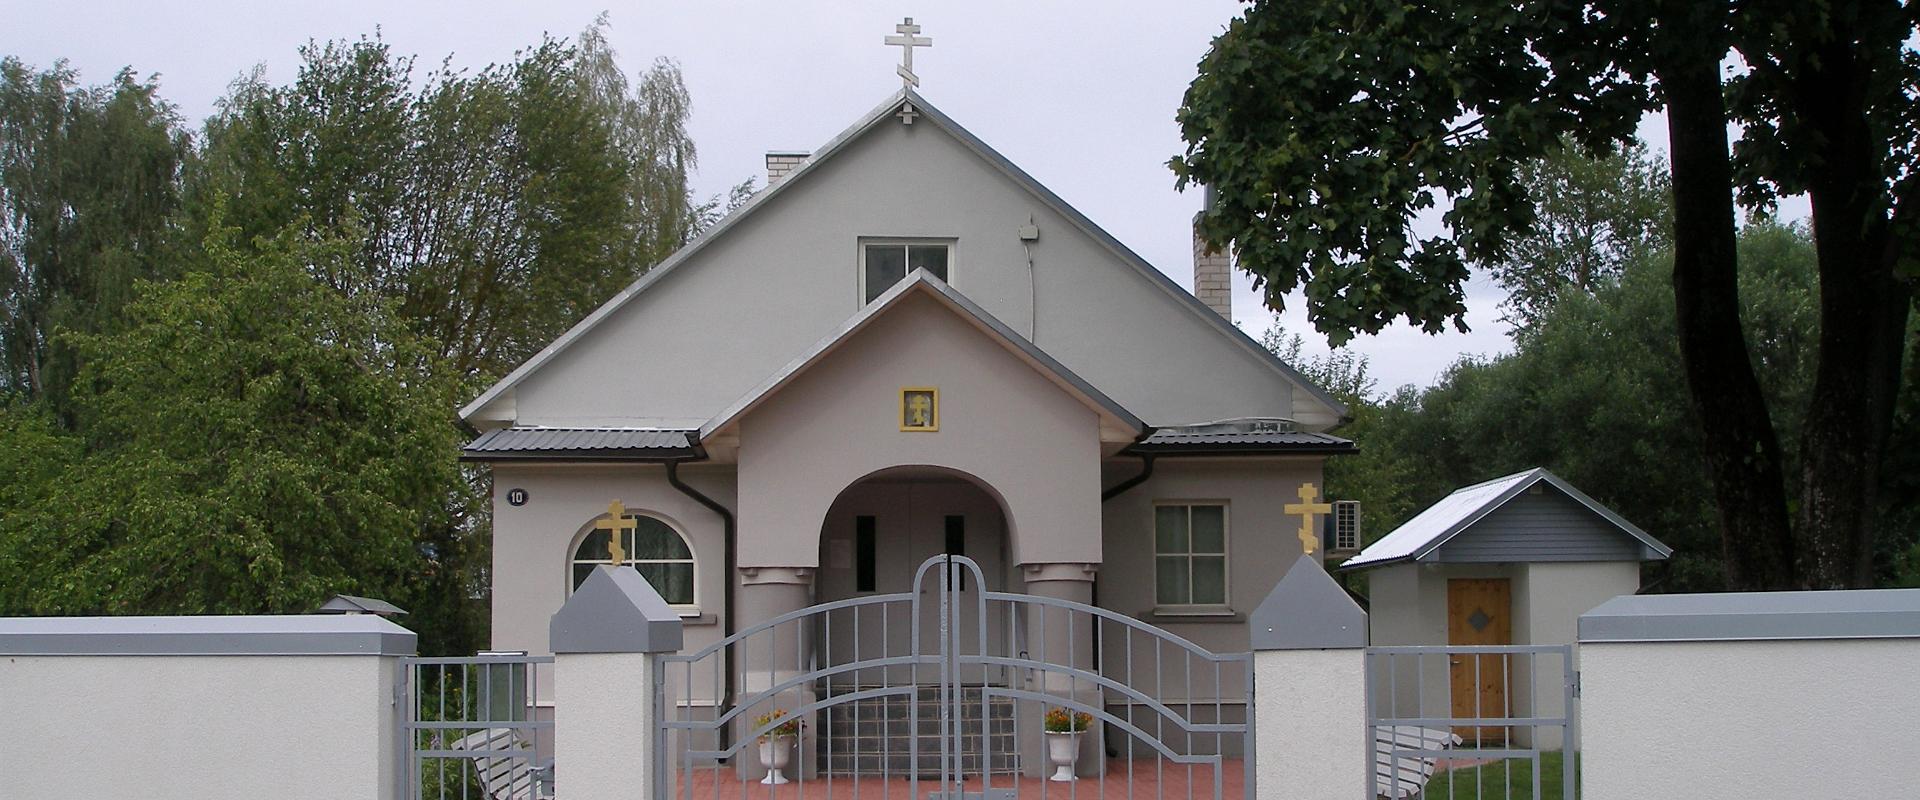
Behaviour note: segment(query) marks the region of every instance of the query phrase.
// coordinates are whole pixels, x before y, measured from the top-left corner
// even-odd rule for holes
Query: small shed
[[[1638,592],[1641,562],[1668,559],[1671,548],[1545,469],[1537,468],[1456,490],[1339,566],[1340,571],[1368,570],[1370,642],[1380,646],[1451,645],[1573,644],[1579,615],[1614,597]],[[1467,677],[1422,668],[1420,678],[1398,683],[1397,696],[1424,689],[1426,701],[1397,697],[1396,703],[1415,702],[1436,715],[1447,710],[1441,699]],[[1455,716],[1477,716],[1469,706],[1455,709]],[[1523,703],[1516,698],[1503,698],[1517,713]],[[1514,686],[1510,690],[1532,695],[1531,688]]]

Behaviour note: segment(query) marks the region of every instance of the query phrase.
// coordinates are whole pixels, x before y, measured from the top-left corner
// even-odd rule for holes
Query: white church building
[[[1343,406],[1229,322],[1227,258],[1195,246],[1194,281],[1206,303],[1163,274],[911,89],[901,89],[814,153],[769,153],[767,189],[649,272],[460,410],[482,432],[463,457],[492,467],[492,647],[543,653],[550,619],[597,563],[630,563],[684,616],[687,651],[808,605],[909,589],[915,566],[937,553],[963,554],[981,565],[986,589],[1089,602],[1224,653],[1247,650],[1246,617],[1303,551],[1328,511],[1316,498],[1325,460],[1355,447],[1329,432],[1344,420]],[[844,632],[818,644],[829,661],[860,645]]]

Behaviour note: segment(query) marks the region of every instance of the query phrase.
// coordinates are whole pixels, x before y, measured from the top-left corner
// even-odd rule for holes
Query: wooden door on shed
[[[1448,579],[1448,644],[1453,645],[1512,645],[1511,583],[1505,578]],[[1454,654],[1450,658],[1451,715],[1456,718],[1505,719],[1508,715],[1507,687],[1512,683],[1510,674],[1511,656],[1502,654]],[[1505,727],[1456,726],[1453,731],[1467,740],[1485,743],[1503,742],[1507,739]]]

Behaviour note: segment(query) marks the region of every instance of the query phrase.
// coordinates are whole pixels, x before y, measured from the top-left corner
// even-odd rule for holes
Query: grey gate
[[[542,686],[549,683],[553,657],[501,652],[468,657],[402,657],[395,687],[398,734],[400,797],[406,800],[442,800],[492,798],[535,800],[553,795],[552,706],[541,701]]]
[[[781,748],[790,748],[783,773],[803,795],[891,797],[1040,796],[1048,763],[1041,722],[1048,713],[1087,716],[1089,729],[1078,740],[1077,771],[1091,786],[1053,784],[1048,796],[1142,792],[1140,796],[1236,798],[1252,783],[1250,713],[1253,680],[1250,653],[1218,654],[1153,625],[1084,603],[1026,594],[988,591],[979,564],[963,556],[942,554],[918,566],[909,592],[860,596],[807,607],[755,625],[693,652],[663,656],[653,689],[660,727],[653,798],[774,797],[779,788],[760,777],[762,739],[773,746],[765,760],[778,761]],[[796,720],[800,728],[788,742],[773,738]]]
[[[1571,645],[1447,645],[1443,646],[1378,646],[1366,648],[1369,743],[1373,751],[1372,793],[1378,797],[1542,798],[1543,787],[1558,790],[1547,794],[1573,800],[1577,789],[1577,744],[1578,673],[1573,667]]]

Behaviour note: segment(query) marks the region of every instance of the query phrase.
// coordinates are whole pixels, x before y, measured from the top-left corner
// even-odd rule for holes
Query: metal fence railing
[[[485,653],[470,658],[402,658],[396,689],[400,723],[398,745],[404,752],[401,797],[407,800],[534,800],[553,797],[552,705],[540,702],[543,686],[550,690],[552,657],[510,653]]]
[[[1502,800],[1574,800],[1577,790],[1577,729],[1578,679],[1569,645],[1444,646],[1371,647],[1367,649],[1367,701],[1373,796],[1388,798],[1498,798]]]

